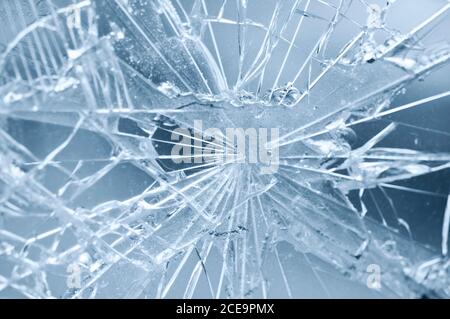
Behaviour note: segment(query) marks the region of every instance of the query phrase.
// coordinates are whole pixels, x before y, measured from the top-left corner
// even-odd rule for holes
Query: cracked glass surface
[[[450,294],[448,239],[450,219],[450,143],[449,114],[450,92],[450,2],[440,0],[90,0],[0,0],[0,64],[0,298],[143,298],[358,297],[447,298]],[[213,156],[207,163],[191,165],[173,163],[171,135],[176,128],[193,129],[195,120],[201,120],[205,128],[279,128],[277,171],[262,175],[260,165],[222,161]],[[194,132],[202,149],[210,139],[202,132]],[[377,271],[379,282],[372,281]]]

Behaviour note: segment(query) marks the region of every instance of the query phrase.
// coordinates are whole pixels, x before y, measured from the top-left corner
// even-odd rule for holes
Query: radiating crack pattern
[[[448,121],[442,125],[450,99],[450,82],[438,81],[450,62],[450,2],[442,0],[86,0],[4,0],[0,1],[0,233],[0,297],[53,298],[208,298],[333,297],[352,296],[449,298],[450,292],[448,237],[450,218],[449,180],[450,152]],[[173,146],[183,146],[183,139],[172,141],[173,132],[182,128],[193,134],[196,149],[235,147],[235,141],[225,139],[221,145],[205,131],[210,128],[278,129],[279,135],[269,143],[277,155],[277,170],[262,174],[261,165],[219,158],[220,152],[213,153],[206,162],[174,161]],[[204,125],[199,131],[196,121]]]

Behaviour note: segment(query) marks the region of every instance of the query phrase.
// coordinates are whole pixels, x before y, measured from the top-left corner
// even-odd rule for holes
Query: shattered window
[[[440,0],[0,0],[0,298],[236,298],[361,297],[450,298],[448,239],[450,224],[450,32],[450,2]]]

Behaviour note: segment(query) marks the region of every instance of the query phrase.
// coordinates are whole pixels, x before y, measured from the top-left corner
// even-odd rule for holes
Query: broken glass
[[[450,297],[448,238],[450,219],[450,131],[448,126],[450,39],[450,2],[443,0],[220,0],[1,0],[0,5],[0,163],[0,297],[57,298],[141,298],[360,297]],[[269,142],[276,169],[266,172],[263,164],[223,159],[220,151],[235,150],[235,141],[206,133],[212,128],[224,132],[230,128],[277,129],[278,136]],[[184,156],[185,162],[173,154],[173,147],[184,147],[184,138],[171,139],[178,129],[194,139],[193,147],[202,151],[215,148],[207,160],[196,162],[193,155]]]

